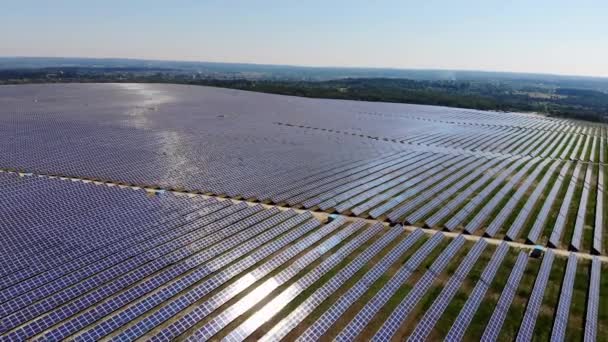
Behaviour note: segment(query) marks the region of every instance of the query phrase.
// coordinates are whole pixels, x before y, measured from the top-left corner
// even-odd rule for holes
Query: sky
[[[293,1],[289,0],[120,0],[87,1],[75,0],[0,0],[0,56],[89,57],[105,57],[322,66],[376,67],[530,72],[608,77],[608,1],[604,0],[417,0],[324,0]]]

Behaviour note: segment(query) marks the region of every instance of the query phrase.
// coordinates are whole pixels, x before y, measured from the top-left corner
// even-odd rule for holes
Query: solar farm
[[[608,229],[608,204],[604,188],[608,154],[608,125],[519,113],[505,113],[416,105],[311,99],[196,86],[149,84],[0,85],[0,231],[2,235],[0,279],[0,341],[186,340],[343,341],[361,340],[608,341]]]

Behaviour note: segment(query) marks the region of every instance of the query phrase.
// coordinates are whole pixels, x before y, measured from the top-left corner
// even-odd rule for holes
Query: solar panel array
[[[561,254],[546,250],[541,261],[506,243],[399,225],[403,223],[518,240],[527,235],[528,241],[601,254],[604,250],[604,187],[606,127],[530,114],[502,113],[411,105],[304,99],[209,88],[168,85],[91,85],[0,86],[0,233],[0,340],[210,340],[385,340],[389,338],[417,340],[494,339],[504,333],[528,339],[540,328],[536,322],[551,307],[554,340],[583,335],[589,341],[605,334],[606,314],[599,301],[606,293],[600,259],[570,254],[559,291],[548,291]],[[340,215],[324,223],[327,212],[377,218],[376,223]],[[535,281],[530,298],[520,296],[521,285]],[[572,308],[586,298],[584,314]],[[582,296],[578,283],[588,284]]]
[[[586,195],[601,193],[600,182],[603,178],[608,126],[519,113],[500,113],[430,106],[307,99],[195,86],[135,84],[89,84],[85,85],[36,85],[0,87],[0,99],[5,103],[0,110],[0,169],[47,175],[67,176],[117,183],[198,192],[379,219],[393,222],[475,233],[536,243],[548,240],[549,246],[565,247],[602,254],[605,242],[601,211],[594,222],[585,222],[586,213],[598,212]],[[556,164],[575,164],[578,171],[558,182],[571,185],[557,220],[553,221],[550,213],[559,210],[552,205],[560,189],[549,175],[537,169],[549,162]],[[569,223],[568,214],[570,207],[579,207],[578,221]],[[530,218],[532,208],[524,202],[543,209],[537,220]],[[576,229],[564,236],[564,227],[575,224]],[[587,180],[583,196],[574,192]],[[577,173],[591,163],[583,180]],[[514,219],[514,224],[503,228],[503,223]]]
[[[310,213],[202,197],[159,192],[154,197],[144,190],[34,176],[0,173],[0,181],[7,189],[3,207],[0,214],[13,219],[1,221],[8,240],[4,248],[10,248],[14,242],[25,247],[22,251],[4,251],[0,309],[1,340],[129,340],[144,338],[159,341],[186,338],[193,340],[222,339],[237,341],[245,339],[279,340],[284,338],[306,340],[331,336],[340,342],[366,336],[384,339],[394,335],[420,341],[433,335],[459,292],[464,290],[468,299],[458,315],[446,337],[465,338],[475,314],[487,299],[491,288],[504,288],[495,313],[487,326],[498,334],[529,258],[522,252],[507,283],[494,285],[499,272],[508,274],[512,269],[502,261],[509,255],[514,255],[506,243],[495,247],[484,240],[468,241],[462,236],[448,239],[440,232],[430,235],[419,229],[408,232],[401,226],[389,227],[339,216],[329,223],[323,224]],[[570,256],[553,330],[562,336],[568,328],[572,284],[576,277],[576,257]],[[549,250],[545,255],[522,325],[522,335],[527,321],[532,322],[542,300],[553,253]],[[595,260],[589,278],[589,297],[594,300],[604,291],[599,282],[600,262]],[[598,333],[599,307],[590,305],[585,318],[587,334]],[[415,311],[434,285],[443,288],[430,307],[419,313]],[[483,270],[479,280],[470,278],[474,269]],[[13,263],[12,253],[20,253],[19,263]],[[63,228],[62,235],[52,231],[58,224]],[[18,210],[35,216],[13,215]],[[47,207],[36,217],[37,209]],[[111,230],[113,234],[99,234]]]

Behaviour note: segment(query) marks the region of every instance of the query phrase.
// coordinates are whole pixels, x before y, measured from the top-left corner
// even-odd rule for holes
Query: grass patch
[[[522,278],[515,296],[507,314],[499,337],[499,341],[514,341],[521,325],[522,319],[524,315],[528,300],[532,292],[535,280],[539,270],[541,262],[542,260],[530,258],[527,266]]]
[[[541,309],[538,315],[533,336],[533,341],[549,341],[551,336],[552,331],[550,327],[552,327],[560,296],[562,284],[566,266],[567,259],[560,257],[556,257],[554,260],[547,284],[545,288]]]
[[[472,242],[466,241],[463,246],[449,262],[443,272],[436,277],[432,285],[409,314],[406,321],[402,325],[400,329],[396,333],[394,337],[401,340],[410,335],[426,312],[435,300],[440,294],[448,280],[452,277],[454,273],[473,246]],[[398,294],[403,294],[403,297],[393,296],[389,302],[390,309],[386,306],[382,311],[392,312],[396,306],[400,303],[407,294],[399,290]],[[426,273],[427,267],[419,268],[420,277]],[[408,282],[412,287],[416,284],[411,278]],[[407,292],[409,293],[409,288]]]
[[[566,341],[570,341],[583,340],[586,308],[586,303],[589,286],[589,275],[590,277],[591,264],[589,260],[579,260],[577,267],[576,276],[574,282],[572,296],[572,300],[569,312],[569,318],[566,330]]]
[[[487,324],[494,310],[517,258],[519,251],[510,248],[502,264],[498,269],[496,275],[486,293],[463,338],[464,341],[479,341],[484,333]]]
[[[384,322],[390,313],[409,292],[415,283],[437,258],[451,241],[450,239],[445,239],[438,244],[438,245],[419,266],[418,268],[392,297],[370,322],[366,328],[359,337],[365,339],[371,338]],[[360,302],[362,302],[361,307],[377,294],[380,290],[392,276],[395,273],[391,274],[384,274],[382,278],[375,282],[370,288],[362,297]],[[350,315],[349,320],[359,311],[358,309]],[[399,266],[400,266],[406,262],[404,259]]]
[[[486,266],[489,262],[496,249],[494,245],[487,245],[486,249],[483,251],[478,260],[474,265],[449,304],[428,337],[428,340],[443,340],[451,328],[452,325],[458,316],[462,308],[468,299],[473,289],[479,280]]]

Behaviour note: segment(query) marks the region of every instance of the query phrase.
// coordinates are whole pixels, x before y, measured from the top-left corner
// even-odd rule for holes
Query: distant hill
[[[608,122],[608,79],[600,78],[489,72],[429,70],[368,69],[362,68],[321,68],[290,66],[193,62],[150,61],[123,59],[37,58],[18,58],[0,58],[0,84],[91,82],[125,82],[193,84],[316,98],[324,98],[437,105],[487,110],[537,112],[548,115],[602,122]]]
[[[350,78],[392,78],[416,80],[441,81],[462,81],[507,83],[511,85],[556,88],[572,88],[596,90],[608,93],[608,78],[602,78],[540,74],[451,70],[430,70],[375,68],[306,67],[302,66],[250,64],[150,60],[128,59],[67,58],[25,57],[0,57],[0,70],[19,69],[64,68],[68,67],[77,68],[110,68],[162,70],[170,70],[181,73],[190,73],[209,77],[246,79],[323,81]]]

